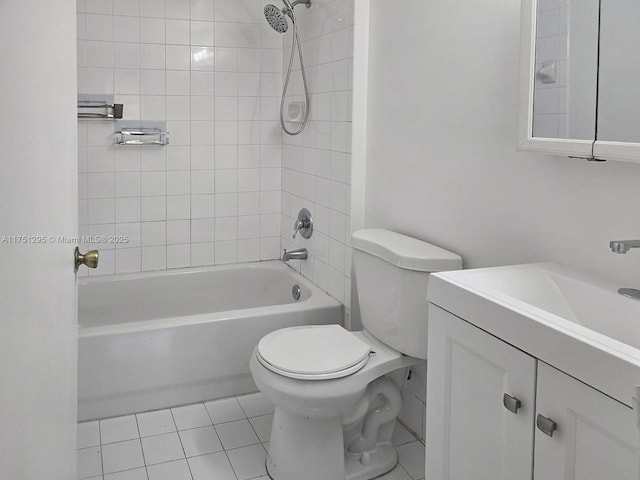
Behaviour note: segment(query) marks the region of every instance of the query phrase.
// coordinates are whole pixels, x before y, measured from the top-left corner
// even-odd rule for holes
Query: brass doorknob
[[[76,272],[80,265],[84,265],[90,268],[97,268],[99,259],[99,252],[96,250],[91,250],[84,254],[81,254],[77,246],[74,253],[75,267]]]

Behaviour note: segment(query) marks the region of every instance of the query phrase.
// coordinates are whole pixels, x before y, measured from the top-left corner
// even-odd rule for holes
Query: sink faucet
[[[640,248],[640,240],[615,240],[610,242],[610,247],[612,252],[620,254],[625,254],[632,248]],[[636,300],[640,300],[640,290],[629,288],[619,288],[618,293],[622,295]]]
[[[610,247],[612,252],[620,254],[625,254],[632,248],[640,248],[640,240],[615,240],[610,242]]]
[[[306,260],[308,257],[308,252],[306,248],[302,248],[294,250],[288,251],[285,248],[282,258],[283,261],[288,261],[292,259],[299,260]]]

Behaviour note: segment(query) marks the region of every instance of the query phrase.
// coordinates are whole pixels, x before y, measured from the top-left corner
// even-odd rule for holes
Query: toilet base
[[[398,465],[398,454],[394,447],[389,444],[379,444],[375,452],[371,454],[368,465],[363,465],[361,461],[362,454],[352,454],[347,452],[345,455],[345,480],[370,480],[381,476],[393,470]],[[274,467],[270,465],[270,460],[268,457],[265,463],[267,475],[271,480],[279,480],[271,474]]]
[[[385,474],[395,468],[398,462],[398,454],[394,447],[389,443],[381,443],[376,445],[375,451],[360,454],[356,454],[345,452],[345,462],[346,480],[370,480]]]
[[[344,450],[341,417],[325,418],[311,418],[291,414],[276,406],[275,410],[267,460],[267,470],[270,477],[276,480],[299,480],[303,478],[307,480],[345,480]]]

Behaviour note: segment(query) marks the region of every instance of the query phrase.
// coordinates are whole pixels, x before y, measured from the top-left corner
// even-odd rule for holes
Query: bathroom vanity
[[[634,389],[640,382],[640,302],[618,296],[615,287],[595,281],[582,274],[554,264],[547,263],[440,273],[432,276],[430,286],[427,405],[427,478],[459,480],[468,479],[580,479],[636,480],[639,476],[640,435]]]

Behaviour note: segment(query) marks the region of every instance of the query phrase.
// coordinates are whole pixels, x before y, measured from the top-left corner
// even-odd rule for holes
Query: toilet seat
[[[290,378],[302,380],[326,380],[342,378],[356,372],[364,367],[368,360],[371,346],[338,325],[318,325],[286,328],[272,332],[261,339],[255,350],[256,359],[266,368],[280,375]]]

